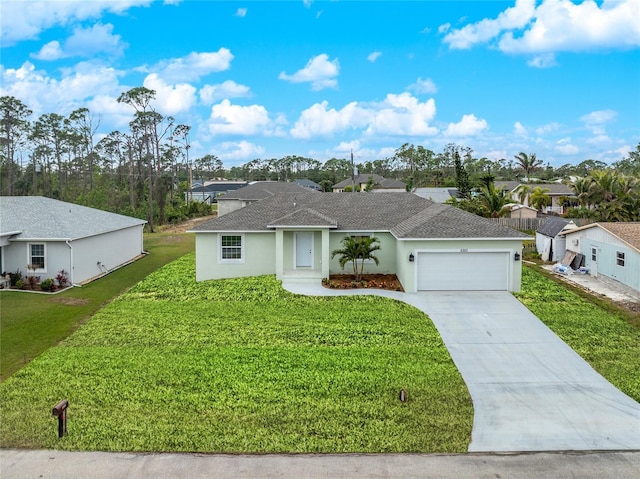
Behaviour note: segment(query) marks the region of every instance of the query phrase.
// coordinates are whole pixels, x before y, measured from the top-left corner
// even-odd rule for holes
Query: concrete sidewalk
[[[453,455],[402,454],[372,455],[234,455],[111,453],[99,452],[77,452],[42,450],[0,450],[0,477],[8,479],[186,479],[265,479],[288,478],[303,479],[430,478],[476,479],[481,478],[539,479],[578,477],[582,479],[637,479],[640,471],[640,453],[618,452],[581,454],[577,453],[560,454],[546,453],[518,455],[479,455],[475,454]]]
[[[480,452],[619,450],[640,450],[640,405],[610,384],[512,295],[504,291],[438,292],[406,293],[376,290],[331,290],[316,284],[283,283],[284,288],[295,293],[310,295],[336,295],[363,294],[390,297],[415,306],[429,316],[439,331],[470,392],[474,405],[474,423],[469,451]]]

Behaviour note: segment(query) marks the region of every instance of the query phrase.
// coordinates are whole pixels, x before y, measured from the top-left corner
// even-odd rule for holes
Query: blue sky
[[[158,1],[144,0],[17,1],[3,0],[0,4],[2,53],[0,61],[0,94],[18,97],[38,115],[53,112],[65,115],[80,107],[88,107],[101,124],[96,139],[113,130],[126,131],[133,112],[115,99],[123,92],[140,85],[157,91],[156,110],[191,126],[191,158],[214,153],[228,167],[256,159],[280,158],[286,155],[308,156],[323,162],[333,157],[347,158],[351,150],[360,162],[390,157],[405,142],[440,152],[448,142],[473,148],[476,156],[508,160],[522,150],[554,166],[594,159],[611,163],[627,155],[640,141],[640,0],[571,1],[567,0],[469,1],[252,1],[236,2],[185,0]]]

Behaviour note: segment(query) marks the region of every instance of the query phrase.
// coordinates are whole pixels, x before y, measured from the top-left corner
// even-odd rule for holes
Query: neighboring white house
[[[64,270],[72,284],[80,284],[96,278],[133,261],[143,253],[143,229],[146,221],[44,197],[30,196],[2,196],[0,200],[0,271],[29,273],[27,264],[35,267],[32,273],[42,279],[55,278],[59,271]]]
[[[574,222],[570,220],[566,220],[562,218],[550,216],[546,218],[540,227],[536,230],[536,251],[540,254],[543,261],[559,261],[563,259],[566,251],[566,240],[564,234],[566,231],[577,228]]]
[[[610,279],[630,288],[636,292],[640,292],[640,222],[602,222],[591,224],[565,232],[567,250],[584,255],[585,259],[585,266],[591,275]]]
[[[265,199],[279,193],[299,193],[312,192],[317,194],[321,193],[295,183],[287,182],[265,181],[260,181],[248,185],[218,198],[218,217],[222,216],[251,204]]]
[[[384,194],[318,193],[278,194],[202,224],[192,230],[196,235],[196,277],[197,281],[225,278],[273,274],[280,280],[299,281],[320,281],[330,275],[343,272],[338,257],[332,258],[330,253],[339,248],[344,236],[375,236],[380,240],[381,248],[376,255],[380,261],[379,267],[373,261],[365,264],[365,273],[391,273],[397,275],[407,293],[425,290],[495,290],[516,291],[520,290],[522,242],[530,236],[454,207],[435,203],[410,193],[390,193]]]

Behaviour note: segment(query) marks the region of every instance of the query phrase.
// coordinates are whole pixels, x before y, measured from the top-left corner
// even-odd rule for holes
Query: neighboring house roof
[[[449,199],[453,197],[457,197],[457,189],[448,187],[443,187],[441,188],[417,188],[414,192],[416,195],[426,199],[431,200],[437,203],[445,203]]]
[[[304,187],[320,191],[322,190],[322,188],[319,184],[308,179],[295,179],[294,183]]]
[[[537,187],[548,190],[546,193],[550,195],[573,196],[573,190],[568,186],[561,183],[526,183],[527,186],[532,190]],[[506,191],[514,192],[518,186],[524,184],[516,181],[515,181],[496,181],[493,185],[497,188]]]
[[[563,219],[559,217],[549,216],[545,220],[539,227],[537,230],[537,233],[553,238],[557,236],[560,232],[566,229],[572,225],[575,227],[575,225],[572,221]]]
[[[506,238],[528,239],[528,235],[454,207],[435,203],[407,192],[390,192],[384,195],[343,193],[325,194],[279,194],[195,227],[193,232],[238,231],[268,231],[275,226],[318,227],[328,227],[344,231],[389,231],[398,238]]]
[[[0,201],[0,232],[21,232],[13,240],[73,240],[122,229],[147,223],[147,221],[135,218],[39,196],[1,196]]]
[[[247,186],[247,182],[221,182],[213,183],[202,186],[198,186],[191,189],[186,192],[190,193],[201,193],[224,192],[229,191],[236,190],[242,187]]]
[[[598,223],[594,223],[567,231],[565,234],[571,234],[590,229],[590,228],[599,227],[616,237],[640,253],[640,222],[600,222]]]
[[[373,184],[382,189],[393,188],[399,188],[403,189],[406,188],[406,184],[398,180],[385,178],[376,174],[359,174],[353,179],[353,183],[357,185],[365,184],[369,181],[369,177],[373,179]],[[352,181],[351,177],[344,180],[332,186],[338,189],[347,187],[352,185]]]
[[[494,184],[495,188],[496,188],[503,191],[509,191],[511,192],[515,190],[521,183],[517,181],[495,181]]]
[[[254,201],[261,200],[280,193],[302,193],[309,192],[316,193],[314,191],[294,183],[269,181],[257,182],[238,189],[223,196],[218,198],[218,201],[229,200],[243,200]]]

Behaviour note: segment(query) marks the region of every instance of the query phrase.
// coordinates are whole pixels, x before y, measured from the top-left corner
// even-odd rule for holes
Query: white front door
[[[299,232],[295,234],[295,268],[308,267],[313,267],[313,232]]]

